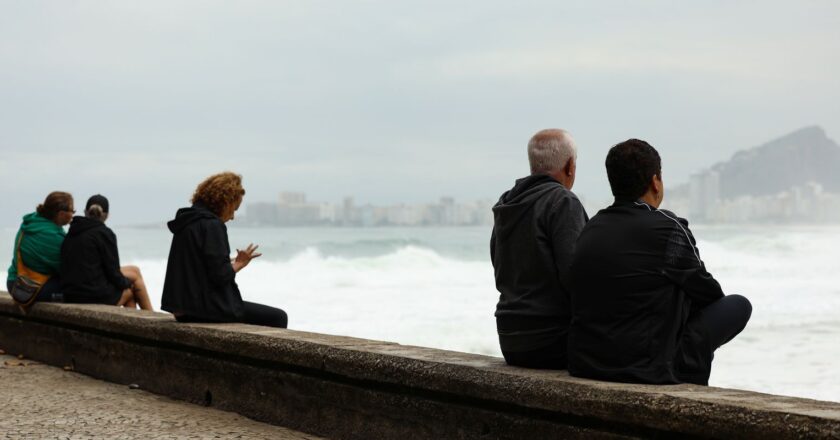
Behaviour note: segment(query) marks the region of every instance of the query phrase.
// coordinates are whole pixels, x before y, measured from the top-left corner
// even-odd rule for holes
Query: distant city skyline
[[[413,204],[402,203],[389,205],[357,204],[352,196],[344,197],[341,203],[307,200],[306,193],[300,192],[281,191],[274,202],[262,202],[250,203],[245,206],[245,216],[236,224],[246,226],[360,226],[364,227],[385,226],[466,226],[489,225],[493,222],[491,208],[494,202],[489,199],[466,202],[458,202],[452,197],[442,197],[436,202]]]
[[[331,199],[315,200],[306,191],[285,189],[277,190],[274,202],[248,194],[233,226],[277,226],[310,225],[359,226],[444,225],[492,225],[492,207],[505,187],[491,197],[461,198],[450,195],[430,195],[417,201],[408,200],[379,202],[356,195],[336,193]],[[818,182],[807,178],[800,184],[763,196],[724,197],[719,172],[709,168],[696,170],[684,178],[685,183],[667,186],[664,207],[698,223],[802,222],[817,223],[840,223],[840,191],[827,190]],[[811,143],[830,143],[829,148],[838,147],[819,126],[808,126],[758,146],[736,150],[735,158],[776,143],[797,139],[800,145],[807,146]],[[577,193],[590,216],[612,202],[611,196],[593,198]],[[150,222],[123,222],[128,226],[164,225],[168,218]],[[271,211],[284,204],[296,208],[279,215]],[[446,214],[441,214],[441,206],[447,204],[453,205]],[[290,218],[298,215],[299,220],[265,220],[272,218]],[[715,160],[715,167],[727,165],[727,160]],[[354,214],[348,214],[347,201],[353,205]],[[76,200],[77,206],[83,206],[84,197]],[[770,175],[770,170],[759,172]],[[663,162],[667,174],[668,164]]]
[[[840,223],[840,155],[840,145],[828,138],[821,127],[810,125],[756,147],[741,150],[727,161],[720,161],[710,168],[698,170],[690,175],[687,183],[666,188],[666,197],[663,206],[694,222],[705,223],[739,223],[762,222],[791,223]],[[487,225],[494,221],[490,209],[497,199],[486,199],[464,202],[445,195],[436,202],[413,204],[404,202],[381,205],[369,203],[357,205],[353,196],[345,196],[342,202],[308,201],[306,193],[297,191],[281,191],[274,202],[247,203],[245,219],[237,224],[256,226],[298,226],[305,225],[360,226]],[[589,214],[593,215],[604,206],[580,196]]]
[[[707,171],[693,176],[689,193],[673,195],[665,200],[662,207],[673,211],[695,223],[733,224],[748,223],[840,224],[840,193],[826,192],[819,183],[809,182],[772,194],[757,196],[744,195],[731,198],[721,197],[719,175],[713,171]]]

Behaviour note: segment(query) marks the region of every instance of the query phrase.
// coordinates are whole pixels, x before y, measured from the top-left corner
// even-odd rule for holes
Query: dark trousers
[[[243,301],[243,314],[242,323],[280,328],[287,328],[288,318],[286,312],[281,309],[260,304]],[[176,320],[180,322],[219,322],[184,315],[176,316]]]
[[[243,322],[250,324],[281,328],[287,328],[288,322],[288,316],[284,310],[260,304],[243,301],[244,311]]]
[[[49,278],[39,292],[35,302],[63,302],[63,296],[61,293],[61,285],[60,278],[56,275]],[[10,292],[14,283],[13,281],[7,281],[7,292]]]
[[[508,365],[538,369],[556,369],[561,370],[567,368],[567,340],[565,336],[549,346],[535,350],[523,352],[511,352],[503,351],[503,357]]]
[[[678,350],[676,362],[678,378],[683,382],[707,385],[711,370],[711,366],[714,356],[714,351],[737,336],[746,326],[751,316],[752,309],[751,302],[741,295],[728,295],[705,307],[692,309],[684,329],[683,336]]]

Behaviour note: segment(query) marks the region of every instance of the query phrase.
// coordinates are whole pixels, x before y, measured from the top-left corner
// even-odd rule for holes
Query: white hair
[[[567,131],[560,129],[545,129],[535,134],[530,140],[528,144],[528,155],[531,172],[531,174],[546,174],[562,170],[570,160],[577,158],[577,149],[574,140]]]

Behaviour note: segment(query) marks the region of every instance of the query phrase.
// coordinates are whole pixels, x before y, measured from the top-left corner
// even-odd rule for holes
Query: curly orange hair
[[[204,205],[216,215],[221,217],[227,207],[236,203],[245,195],[245,191],[242,185],[242,176],[231,172],[224,172],[210,176],[198,185],[192,197],[191,203],[200,203]]]

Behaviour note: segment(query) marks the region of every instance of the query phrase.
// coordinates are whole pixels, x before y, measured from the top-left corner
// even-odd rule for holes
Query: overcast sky
[[[833,139],[840,138],[840,1],[495,1],[456,2],[450,1],[72,1],[0,0],[0,200],[0,225],[13,226],[52,190],[71,191],[79,204],[97,191],[111,198],[114,224],[162,222],[187,202],[196,184],[207,174],[229,169],[244,174],[248,201],[274,200],[279,190],[304,190],[312,200],[334,201],[351,194],[361,203],[425,202],[447,194],[460,199],[495,198],[527,172],[526,142],[540,128],[559,127],[570,130],[579,143],[579,177],[574,190],[589,200],[606,200],[610,194],[602,162],[609,146],[632,136],[646,139],[662,152],[666,184],[683,182],[691,172],[806,125],[821,124]]]

